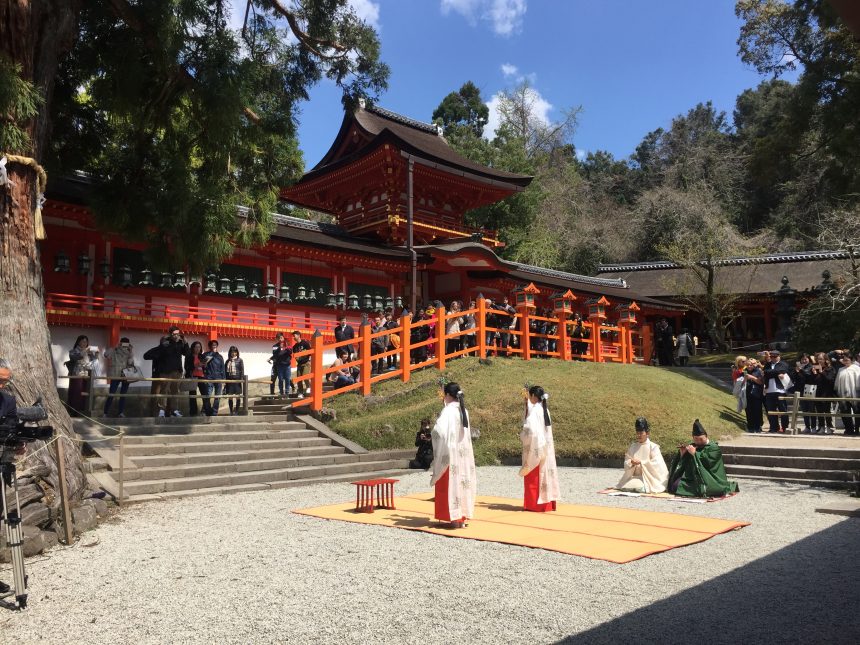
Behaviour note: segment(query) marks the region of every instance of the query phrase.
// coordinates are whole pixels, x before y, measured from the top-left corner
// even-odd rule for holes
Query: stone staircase
[[[272,413],[263,415],[203,418],[125,419],[120,427],[125,433],[124,502],[130,503],[209,494],[265,490],[325,482],[355,480],[403,474],[414,451],[369,452],[336,434],[311,417]],[[91,424],[76,420],[76,429],[98,454],[100,459],[92,460],[93,479],[114,496],[118,495],[119,471],[118,442],[99,440]],[[345,498],[352,493],[345,488]]]
[[[860,443],[857,449],[818,447],[766,446],[734,445],[725,442],[721,446],[727,474],[732,478],[767,480],[821,487],[845,489],[856,487],[855,478],[860,472]]]

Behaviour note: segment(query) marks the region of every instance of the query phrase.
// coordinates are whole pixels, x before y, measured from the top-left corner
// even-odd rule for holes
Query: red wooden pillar
[[[558,344],[559,358],[566,361],[571,359],[571,355],[570,351],[566,320],[567,314],[561,311],[558,315],[558,333],[557,331],[558,338],[557,342]]]
[[[400,363],[402,374],[402,382],[409,382],[411,374],[411,353],[410,349],[411,331],[411,314],[401,315],[400,322],[401,329],[400,334],[401,339],[400,350]]]
[[[370,326],[369,322],[365,319],[360,326],[360,336],[359,340],[361,367],[361,372],[362,394],[368,397],[371,393],[371,349]]]
[[[603,362],[602,349],[602,343],[600,334],[601,328],[600,320],[595,320],[590,322],[592,329],[592,333],[591,333],[593,344],[593,352],[592,350],[593,361],[597,363]]]
[[[437,321],[436,328],[436,345],[437,367],[440,371],[445,369],[446,363],[446,324],[447,322],[445,317],[446,311],[444,305],[436,310]]]
[[[520,320],[522,333],[519,338],[520,346],[522,353],[522,358],[527,361],[531,359],[531,353],[530,340],[531,342],[529,319],[529,307],[526,305],[518,308],[521,316]]]
[[[324,381],[323,370],[323,355],[324,345],[322,333],[318,329],[314,332],[311,344],[313,352],[311,356],[311,381],[310,388],[312,400],[311,405],[311,409],[315,411],[320,411],[323,406],[323,385]]]
[[[769,343],[773,337],[772,328],[772,309],[773,303],[769,301],[763,302],[764,316],[765,338],[762,340],[766,343]]]
[[[476,330],[478,345],[478,357],[481,359],[486,359],[487,351],[486,339],[487,335],[486,328],[486,299],[480,294],[477,299]]]

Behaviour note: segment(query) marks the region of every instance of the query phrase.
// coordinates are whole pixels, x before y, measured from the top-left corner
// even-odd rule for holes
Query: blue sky
[[[443,97],[469,79],[477,85],[488,103],[498,91],[512,87],[523,77],[530,79],[548,120],[558,119],[563,108],[582,105],[583,111],[573,142],[580,151],[603,149],[625,159],[649,130],[668,126],[674,116],[707,99],[731,115],[736,96],[744,89],[756,86],[763,78],[739,61],[736,42],[740,24],[734,13],[733,0],[350,0],[360,14],[379,30],[383,60],[392,68],[388,91],[379,98],[382,106],[426,122]],[[308,170],[314,166],[327,150],[343,120],[337,87],[328,82],[313,88],[310,101],[301,107],[299,137]]]

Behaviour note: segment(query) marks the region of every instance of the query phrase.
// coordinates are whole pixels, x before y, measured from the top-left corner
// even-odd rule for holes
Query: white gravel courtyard
[[[290,510],[353,499],[353,487],[344,483],[155,503],[125,509],[119,519],[83,536],[73,548],[60,548],[28,561],[30,608],[19,614],[0,609],[0,643],[15,643],[455,643],[649,642],[856,643],[860,638],[860,520],[815,513],[814,508],[842,493],[787,485],[740,481],[741,495],[717,503],[695,504],[644,498],[612,498],[595,492],[616,482],[618,470],[560,468],[563,502],[626,507],[750,521],[752,526],[623,565],[533,549],[295,515]],[[478,494],[520,498],[522,486],[515,467],[482,467],[478,475]],[[401,478],[396,493],[405,494],[428,490],[429,473],[417,472]],[[0,579],[10,579],[9,565],[1,565]]]

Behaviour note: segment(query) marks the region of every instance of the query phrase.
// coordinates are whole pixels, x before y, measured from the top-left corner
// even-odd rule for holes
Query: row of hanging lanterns
[[[203,280],[195,275],[187,277],[184,272],[162,272],[156,276],[150,268],[143,268],[137,286],[148,288],[155,287],[169,289],[183,290],[194,284],[201,285],[203,292],[217,295],[247,297],[251,299],[262,299],[284,303],[325,300],[324,306],[332,308],[347,308],[353,310],[380,310],[403,306],[403,299],[399,296],[395,299],[387,296],[365,294],[361,297],[355,293],[347,296],[342,292],[326,292],[324,285],[318,289],[300,284],[296,289],[295,299],[291,298],[291,288],[283,284],[278,291],[271,281],[265,285],[251,283],[249,287],[245,278],[239,277],[235,279],[235,288],[232,280],[225,276],[220,278],[214,273],[207,274]],[[124,287],[134,286],[133,271],[127,264],[116,269],[115,284]],[[69,256],[62,250],[55,255],[54,273],[71,273],[71,262]],[[93,261],[87,254],[82,252],[77,258],[79,275],[88,275]],[[101,275],[107,280],[111,275],[111,268],[109,260],[105,256],[99,264]]]
[[[53,270],[57,273],[71,273],[71,259],[62,249],[55,257],[54,267]],[[77,272],[81,275],[89,275],[92,264],[92,259],[83,251],[77,258]],[[99,264],[101,275],[106,279],[110,277],[111,271],[109,260],[105,256]]]

